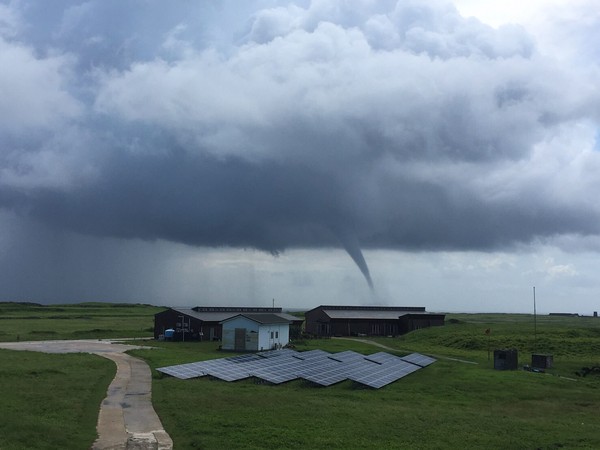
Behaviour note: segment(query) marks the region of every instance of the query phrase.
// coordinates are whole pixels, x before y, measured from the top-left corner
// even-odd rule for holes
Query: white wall
[[[283,347],[289,343],[289,324],[264,324],[260,326],[259,335],[258,349],[269,350],[277,346]]]
[[[246,328],[246,350],[259,350],[258,340],[259,324],[244,317],[236,317],[236,318],[223,322],[222,335],[222,350],[235,350],[235,328]]]
[[[289,324],[259,324],[245,317],[242,316],[223,322],[222,350],[235,350],[235,328],[246,328],[246,350],[251,351],[269,350],[277,346],[283,347],[289,343]]]

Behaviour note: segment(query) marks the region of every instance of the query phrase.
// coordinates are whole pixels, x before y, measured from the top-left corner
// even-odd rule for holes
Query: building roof
[[[277,315],[288,320],[289,321],[293,323],[300,324],[305,321],[304,320],[302,317],[295,316],[287,313],[277,313]]]
[[[174,311],[204,322],[221,322],[236,316],[241,315],[247,316],[252,315],[268,315],[277,316],[281,322],[272,322],[270,323],[301,322],[304,320],[303,319],[286,313],[276,312],[265,313],[245,312],[234,311],[238,308],[231,308],[233,311],[222,308],[218,311],[211,311],[199,310],[188,308],[170,308]]]
[[[182,314],[184,314],[198,320],[206,322],[220,322],[235,315],[240,313],[222,311],[216,312],[199,312],[189,308],[171,308],[172,310]]]
[[[383,311],[361,310],[324,310],[324,312],[330,319],[355,319],[378,320],[396,320],[400,317],[409,314],[428,314],[424,312],[396,311]]]
[[[233,307],[215,306],[198,306],[190,308],[197,312],[226,312],[249,313],[281,313],[283,308],[279,307],[243,307],[237,306]]]
[[[428,314],[423,307],[410,307],[370,306],[332,306],[324,305],[314,309],[321,309],[330,319],[383,320],[396,320],[400,317],[409,314]]]
[[[280,323],[289,324],[290,320],[286,319],[279,314],[273,313],[241,313],[222,321],[225,322],[235,319],[239,317],[244,317],[260,324],[282,324]]]

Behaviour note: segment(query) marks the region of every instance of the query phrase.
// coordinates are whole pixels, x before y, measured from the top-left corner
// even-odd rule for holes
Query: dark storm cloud
[[[571,127],[597,128],[597,88],[574,68],[565,68],[537,52],[532,38],[518,25],[493,29],[473,19],[464,19],[446,2],[304,2],[293,4],[271,2],[217,3],[179,2],[166,8],[159,2],[62,1],[48,11],[38,2],[20,2],[0,8],[2,82],[7,88],[0,103],[1,156],[0,206],[57,229],[99,236],[173,241],[196,246],[252,247],[275,253],[291,247],[344,247],[370,281],[360,247],[411,249],[493,249],[564,234],[599,234],[598,209],[591,201],[600,182],[592,168],[598,166],[597,155],[580,148],[577,134],[561,141]]]

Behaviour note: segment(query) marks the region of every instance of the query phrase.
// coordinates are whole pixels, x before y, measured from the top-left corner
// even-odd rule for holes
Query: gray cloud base
[[[538,52],[532,38],[518,25],[493,29],[473,19],[464,19],[446,2],[302,2],[286,5],[247,2],[242,10],[232,1],[203,5],[185,1],[165,9],[152,2],[63,1],[43,15],[38,1],[0,7],[0,63],[6,69],[0,77],[7,93],[1,100],[0,206],[58,230],[128,239],[165,240],[197,246],[251,247],[275,253],[291,248],[345,247],[370,283],[370,274],[359,248],[385,248],[419,250],[458,249],[495,249],[562,235],[597,235],[600,230],[594,193],[598,187],[596,152],[576,146],[581,142],[567,130],[579,127],[593,136],[598,120],[598,92],[586,71],[564,66]]]

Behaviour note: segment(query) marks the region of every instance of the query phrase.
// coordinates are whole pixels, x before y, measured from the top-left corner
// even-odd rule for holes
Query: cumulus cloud
[[[81,108],[79,102],[66,91],[65,86],[68,82],[70,69],[69,57],[61,55],[39,58],[35,55],[32,49],[0,38],[0,63],[3,69],[0,75],[0,82],[2,86],[2,95],[0,99],[0,114],[3,120],[0,124],[0,132],[4,135],[11,135],[34,132],[45,131],[51,128],[60,128],[64,122],[75,118],[81,114]]]
[[[600,181],[597,176],[598,87],[589,70],[562,64],[536,47],[535,39],[519,24],[493,28],[475,19],[462,17],[451,3],[443,1],[327,1],[216,3],[208,5],[184,2],[164,8],[154,2],[58,1],[49,16],[43,16],[38,3],[23,1],[0,7],[1,123],[0,208],[54,229],[102,237],[172,241],[195,246],[249,247],[276,253],[289,248],[344,247],[370,280],[360,248],[427,250],[489,250],[563,236],[600,235],[600,211],[594,200]]]

